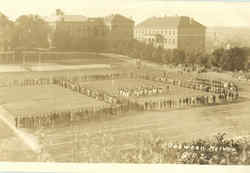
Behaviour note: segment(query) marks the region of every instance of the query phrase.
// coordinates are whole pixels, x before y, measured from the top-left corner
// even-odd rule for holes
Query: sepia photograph
[[[186,166],[190,165],[221,166],[250,165],[250,1],[218,0],[189,0],[185,1],[173,0],[103,0],[41,1],[21,0],[4,0],[0,8],[0,163],[63,164],[136,164],[145,164],[149,165],[162,164],[181,165]]]

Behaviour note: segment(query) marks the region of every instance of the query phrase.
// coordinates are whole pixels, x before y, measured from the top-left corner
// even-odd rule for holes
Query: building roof
[[[113,14],[108,16],[107,16],[104,18],[105,22],[113,22],[123,20],[133,23],[135,22],[131,19],[126,17],[119,14]]]
[[[61,21],[68,22],[81,22],[85,21],[94,22],[103,22],[105,21],[106,23],[118,21],[124,20],[123,21],[135,22],[131,19],[126,17],[119,14],[114,14],[116,15],[112,15],[104,17],[87,17],[80,15],[61,15],[63,16],[52,15],[48,17],[45,17],[44,19],[49,22]]]
[[[205,26],[199,23],[193,19],[189,17],[185,16],[167,16],[165,17],[154,17],[147,19],[146,20],[142,22],[137,25],[136,24],[136,28],[169,28],[186,27],[201,27],[205,28]]]
[[[66,22],[80,22],[88,20],[87,19],[87,17],[80,15],[63,15],[62,17],[61,15],[61,20],[65,21]]]
[[[88,18],[84,16],[80,15],[62,15],[60,16],[55,15],[47,17],[44,19],[47,20],[49,22],[63,21],[68,22],[80,22],[87,21]]]

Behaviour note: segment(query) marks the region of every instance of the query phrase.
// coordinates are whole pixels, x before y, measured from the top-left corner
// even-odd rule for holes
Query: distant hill
[[[241,47],[250,47],[250,27],[209,27],[207,28],[206,41],[206,45],[207,49],[209,49],[219,47],[226,47],[229,43],[231,46],[232,47],[236,46]]]

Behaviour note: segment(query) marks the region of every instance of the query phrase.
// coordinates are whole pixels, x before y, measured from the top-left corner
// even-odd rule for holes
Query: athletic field
[[[0,102],[3,106],[5,108],[10,112],[15,114],[16,113],[44,113],[56,111],[62,111],[75,109],[82,108],[87,107],[85,108],[96,106],[98,107],[107,106],[107,104],[86,96],[80,94],[64,88],[54,85],[47,85],[49,86],[37,87],[15,87],[9,88],[5,87],[0,89]]]
[[[101,122],[77,123],[74,128],[70,127],[57,127],[53,129],[45,129],[41,132],[45,134],[45,141],[42,145],[49,154],[53,157],[54,161],[63,162],[73,161],[73,151],[75,144],[75,134],[79,135],[80,146],[79,153],[79,161],[88,162],[86,155],[95,156],[92,161],[104,161],[108,162],[110,158],[103,160],[98,159],[99,156],[104,158],[104,148],[109,150],[115,156],[119,151],[128,149],[134,146],[141,135],[148,136],[151,134],[163,135],[171,141],[191,141],[195,138],[208,138],[219,132],[224,132],[228,133],[227,137],[232,137],[240,135],[248,135],[250,130],[250,107],[249,109],[250,101],[250,87],[249,83],[240,84],[241,91],[240,95],[246,98],[244,101],[236,103],[224,105],[205,106],[172,111],[158,112],[149,112],[137,113],[131,112],[124,116],[119,118]],[[75,109],[80,107],[92,105],[99,106],[106,104],[69,90],[53,85],[39,87],[29,87],[25,88],[17,87],[10,88],[4,87],[0,87],[0,104],[5,108],[12,113],[19,112],[46,112]],[[113,73],[135,71],[134,65],[127,66],[118,58],[113,68],[102,68],[66,69],[58,71],[37,71],[13,72],[1,73],[0,80],[4,82],[9,79],[28,79],[55,76],[75,76],[101,74],[109,74]],[[117,88],[134,88],[143,84],[149,86],[155,85],[158,87],[164,85],[160,83],[150,81],[127,79],[113,81],[109,80],[85,82],[81,84],[111,93],[112,94],[117,94]],[[170,91],[162,96],[156,96],[137,98],[150,100],[169,97],[204,95],[208,93],[199,91],[176,87],[170,85]],[[91,61],[87,60],[75,60],[64,60],[64,62],[54,59],[49,62],[50,65],[54,63],[64,66],[85,65],[89,62],[92,64],[105,64],[101,59],[95,58]],[[200,76],[200,74],[194,73],[181,73],[177,71],[172,71],[168,73],[170,78],[177,79],[185,79]],[[160,71],[158,69],[153,70],[148,67],[141,70],[141,72],[156,74]],[[12,138],[12,132],[4,129],[8,127],[0,125],[1,129],[7,131],[0,136],[5,139],[9,134]],[[214,78],[221,78],[221,74],[209,74],[205,74]],[[11,148],[18,147],[18,140],[13,140]],[[27,131],[37,137],[38,131]],[[22,153],[16,149],[13,153],[18,154]],[[14,157],[10,157],[11,161],[15,160]]]

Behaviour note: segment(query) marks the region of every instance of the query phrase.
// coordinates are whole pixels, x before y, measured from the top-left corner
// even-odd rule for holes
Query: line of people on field
[[[172,80],[168,78],[166,73],[157,75],[153,75],[141,73],[137,73],[131,72],[129,73],[119,73],[105,74],[85,75],[81,75],[81,73],[78,74],[80,75],[70,76],[61,76],[45,77],[37,78],[17,79],[11,80],[5,79],[0,81],[0,86],[9,86],[7,87],[16,86],[24,86],[22,87],[31,86],[40,86],[47,85],[51,84],[53,80],[69,80],[75,82],[81,82],[95,80],[108,80],[128,78],[131,79],[141,79],[159,82],[170,84],[170,80],[173,85],[177,85],[181,87],[184,87],[196,90],[203,90],[201,91],[220,93],[228,91],[236,93],[237,91],[238,93],[238,87],[235,85],[231,83],[220,80],[211,80],[199,78],[190,81],[178,80]]]
[[[239,90],[237,86],[234,83],[225,81],[223,80],[211,80],[204,78],[196,78],[192,80],[188,81],[189,80],[180,80],[172,79],[168,77],[167,73],[164,73],[158,76],[156,75],[143,74],[139,74],[137,77],[141,79],[149,80],[153,81],[166,83],[168,84],[170,83],[174,85],[178,85],[178,86],[187,88],[195,90],[199,90],[207,92],[213,92],[218,94],[222,94],[222,93],[226,94],[230,92],[232,94],[237,95],[239,94]]]
[[[52,128],[62,124],[66,124],[67,125],[75,122],[86,121],[84,122],[96,121],[107,120],[117,116],[120,116],[132,110],[143,110],[142,106],[138,104],[135,102],[130,102],[126,104],[115,105],[101,106],[95,106],[86,108],[86,107],[76,109],[60,111],[53,111],[45,113],[23,113],[25,112],[15,114],[15,126],[18,128],[40,128],[45,127]]]
[[[206,95],[194,96],[190,96],[174,98],[167,98],[155,100],[143,101],[143,103],[141,103],[143,106],[145,111],[146,110],[160,110],[178,108],[182,108],[187,106],[204,105],[210,105],[219,103],[223,103],[232,101],[237,99],[238,98],[230,97],[225,97],[221,95],[211,94],[213,95]]]
[[[37,86],[43,85],[47,85],[52,84],[54,80],[69,80],[75,82],[82,82],[96,80],[106,80],[117,79],[130,78],[131,74],[129,73],[111,73],[105,74],[85,75],[81,75],[81,73],[78,74],[80,75],[70,76],[64,75],[58,76],[38,77],[31,77],[20,79],[9,79],[3,78],[5,79],[0,79],[0,87],[23,87],[34,86],[39,85]]]
[[[234,83],[226,81],[220,80],[212,80],[200,78],[196,78],[192,80],[194,81],[193,82],[197,84],[198,85],[203,85],[207,87],[214,92],[215,92],[217,88],[220,89],[231,90],[235,91],[235,92],[239,90],[237,86]]]
[[[173,80],[172,84],[178,86],[195,90],[198,90],[206,92],[210,92],[222,95],[222,94],[227,95],[235,95],[239,96],[239,91],[237,87],[226,87],[222,85],[213,85],[201,84],[194,81],[189,81]]]
[[[53,82],[53,84],[55,84],[67,89],[69,89],[71,90],[87,96],[95,99],[101,101],[103,101],[110,104],[119,104],[118,99],[116,97],[112,96],[109,94],[103,92],[97,91],[98,90],[88,88],[81,85],[77,82],[75,82],[68,80],[58,80],[54,79]]]
[[[93,107],[91,108],[84,108],[77,110],[70,110],[62,111],[58,112],[58,111],[46,113],[26,113],[28,114],[22,113],[18,114],[15,118],[16,127],[19,128],[32,128],[51,127],[55,127],[56,125],[65,123],[67,124],[72,122],[76,120],[76,119],[80,119],[88,121],[95,118],[99,113],[100,112],[102,112],[103,116],[107,114],[104,114],[108,112],[110,113],[110,108],[106,107],[108,108],[97,109]]]
[[[163,87],[153,86],[139,86],[141,87],[134,88],[130,89],[132,88],[119,88],[118,91],[119,95],[125,97],[133,97],[150,96],[159,95],[164,93],[165,92],[169,91],[169,86],[166,86],[165,90]]]
[[[53,112],[42,114],[39,113],[31,114],[20,113],[15,119],[17,127],[35,128],[39,128],[43,126],[52,127],[59,122],[69,122],[73,121],[71,115],[82,115],[80,119],[85,119],[88,121],[97,119],[107,118],[116,114],[111,112],[124,113],[133,110],[141,111],[146,110],[162,110],[172,108],[179,108],[191,105],[202,105],[233,101],[239,97],[239,90],[236,85],[221,80],[195,79],[190,81],[178,80],[172,80],[172,84],[178,86],[201,91],[211,92],[211,96],[201,96],[187,97],[175,99],[165,99],[145,101],[141,103],[127,99],[122,100],[103,91],[98,91],[92,88],[88,88],[79,84],[79,82],[98,80],[105,80],[122,79],[126,78],[131,79],[143,79],[157,82],[161,82],[165,85],[171,81],[166,74],[153,75],[141,73],[117,73],[109,74],[87,75],[83,75],[80,71],[79,75],[73,76],[54,76],[37,78],[37,77],[32,78],[8,80],[4,79],[0,81],[0,86],[8,87],[19,86],[24,87],[47,86],[45,85],[55,84],[93,98],[100,101],[103,101],[111,105],[110,107],[93,113],[92,111],[81,111],[81,113],[71,113],[74,111]],[[147,87],[139,87],[135,89],[121,88],[118,90],[121,96],[142,96],[153,95],[159,93],[159,94],[163,93],[164,88],[153,86],[151,89]],[[216,95],[212,94],[212,93],[216,93]],[[72,116],[77,117],[79,116]]]
[[[23,87],[39,85],[48,85],[54,83],[51,81],[56,80],[69,80],[75,82],[95,81],[96,80],[105,80],[126,79],[140,79],[156,81],[160,79],[161,81],[165,81],[168,79],[165,77],[159,76],[157,77],[149,75],[132,72],[126,73],[116,73],[96,74],[89,74],[91,75],[82,74],[82,72],[79,72],[79,74],[73,76],[65,74],[61,75],[47,76],[46,78],[45,76],[41,77],[36,76],[23,78],[11,79],[5,79],[7,78],[0,79],[0,86],[5,87],[12,87],[23,86]]]
[[[105,80],[118,79],[129,78],[130,76],[130,74],[128,73],[109,73],[105,74],[97,74],[87,75],[83,75],[81,74],[69,77],[68,78],[68,79],[73,81],[76,82],[82,82],[96,80]],[[63,77],[64,79],[66,78],[64,77]]]
[[[18,79],[10,80],[6,79],[6,80],[0,82],[0,87],[34,87],[38,86],[39,87],[52,84],[52,78],[47,77],[44,77],[40,78],[34,78]]]

